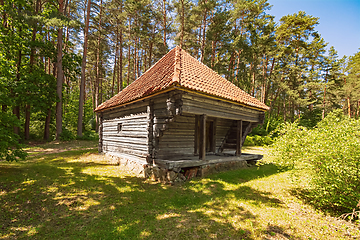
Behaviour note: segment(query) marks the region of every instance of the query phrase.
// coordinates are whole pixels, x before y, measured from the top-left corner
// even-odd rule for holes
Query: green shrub
[[[20,159],[24,160],[28,154],[21,148],[23,147],[19,142],[20,136],[14,133],[14,127],[20,127],[20,122],[15,115],[10,112],[3,111],[0,115],[0,161],[2,160],[11,161],[15,161]]]
[[[93,130],[91,131],[86,131],[84,132],[82,137],[77,137],[77,139],[82,140],[97,140],[99,139],[98,134],[99,133],[97,133]]]
[[[285,167],[293,167],[295,170],[295,179],[305,181],[303,186],[307,193],[313,204],[328,211],[340,213],[352,211],[360,200],[360,121],[342,116],[339,112],[335,112],[328,115],[325,119],[318,123],[316,127],[310,130],[295,123],[291,124],[284,124],[279,132],[279,136],[275,141],[270,150],[271,153],[278,164]]]
[[[270,136],[260,136],[256,135],[254,136],[247,136],[245,142],[244,141],[244,146],[261,146],[268,145],[272,144],[273,140]]]
[[[63,127],[62,132],[60,135],[60,140],[63,141],[69,141],[74,140],[76,139],[76,135],[73,132],[66,128],[64,128]]]

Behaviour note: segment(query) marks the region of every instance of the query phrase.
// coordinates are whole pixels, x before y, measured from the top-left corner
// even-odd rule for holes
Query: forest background
[[[313,127],[331,111],[340,108],[345,116],[359,119],[360,103],[360,51],[353,56],[339,58],[334,47],[328,47],[326,42],[316,30],[320,18],[301,12],[281,17],[278,24],[267,12],[271,6],[266,0],[180,0],[176,1],[162,0],[107,0],[93,1],[70,0],[46,1],[0,0],[0,103],[1,107],[0,122],[0,158],[11,160],[23,156],[19,142],[43,139],[48,140],[59,139],[90,138],[95,136],[98,128],[97,119],[93,110],[100,104],[113,96],[134,81],[173,47],[179,45],[193,56],[248,93],[271,107],[267,114],[263,127],[255,130],[254,134],[265,136],[281,122],[298,120],[302,126]]]

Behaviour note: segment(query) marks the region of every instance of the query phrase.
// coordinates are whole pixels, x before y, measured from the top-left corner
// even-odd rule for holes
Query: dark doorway
[[[207,121],[206,124],[206,152],[214,152],[214,122],[212,121]]]
[[[206,120],[205,135],[205,146],[206,152],[214,152],[215,154],[216,148],[216,119],[212,118]],[[199,152],[200,150],[200,143],[202,140],[200,117],[196,116],[195,125],[195,136],[194,153],[196,156]]]

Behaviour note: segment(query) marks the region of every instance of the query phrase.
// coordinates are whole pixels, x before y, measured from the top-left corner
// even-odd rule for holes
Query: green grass
[[[32,147],[26,150],[34,152],[26,161],[12,163],[0,162],[0,239],[176,239],[349,239],[360,237],[359,229],[354,225],[317,212],[291,194],[292,185],[288,178],[289,172],[279,172],[276,166],[270,164],[213,175],[207,178],[193,180],[182,185],[171,186],[140,179],[121,171],[119,166],[109,165],[104,157],[96,154],[96,142],[75,141],[74,142]],[[252,148],[251,151],[261,152],[262,148]],[[51,152],[47,149],[58,149]]]

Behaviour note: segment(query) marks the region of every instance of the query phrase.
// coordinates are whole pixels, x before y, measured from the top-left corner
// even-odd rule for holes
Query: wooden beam
[[[194,145],[194,155],[197,155],[199,152],[199,116],[197,115],[195,115],[195,128]]]
[[[204,160],[206,159],[206,122],[207,116],[205,115],[201,115],[200,118],[200,135],[199,152],[199,159]]]
[[[147,107],[148,119],[148,158],[148,162],[154,158],[155,144],[155,136],[153,131],[154,127],[154,103],[150,99],[149,104]]]
[[[242,147],[248,134],[249,134],[252,128],[252,124],[250,121],[246,128],[242,136],[242,138],[241,147]]]
[[[236,156],[241,156],[241,150],[242,134],[242,120],[238,120],[237,122],[236,137],[237,135],[236,142]]]
[[[213,122],[212,135],[212,141],[213,139],[212,145],[212,149],[211,151],[215,153],[216,151],[216,130],[217,120],[216,118]]]
[[[103,152],[103,123],[104,125],[103,120],[103,113],[98,113],[99,115],[99,127],[98,131],[99,137],[99,141],[98,152],[101,153]]]

